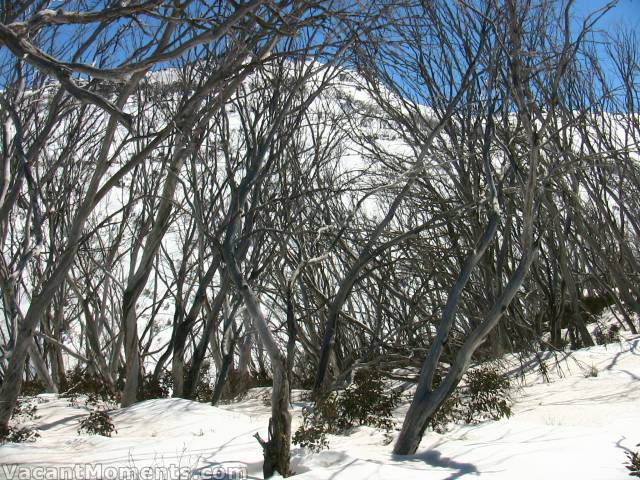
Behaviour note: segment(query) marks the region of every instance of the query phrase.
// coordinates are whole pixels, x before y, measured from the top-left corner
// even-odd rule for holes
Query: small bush
[[[92,374],[78,366],[66,373],[64,385],[61,396],[70,399],[72,403],[75,403],[78,395],[86,395],[87,399],[85,403],[88,405],[97,405],[100,401],[105,402],[117,402],[118,398],[109,386],[99,375]]]
[[[46,393],[46,387],[42,382],[37,379],[33,379],[31,380],[27,380],[23,381],[21,388],[21,395],[26,396],[36,396],[42,393]]]
[[[145,375],[142,380],[141,386],[139,392],[139,400],[146,400],[160,398],[168,398],[171,394],[173,387],[173,379],[170,372],[166,371],[158,378],[150,374]]]
[[[10,426],[8,428],[0,431],[0,444],[7,442],[18,443],[33,442],[41,436],[37,431],[27,426],[22,427]],[[15,422],[22,422],[26,420],[33,420],[37,418],[37,400],[31,399],[19,398],[10,418]]]
[[[628,474],[631,476],[640,478],[640,452],[630,452],[626,452],[629,463],[626,463],[625,466],[630,473]]]
[[[338,406],[346,428],[356,425],[366,425],[390,431],[394,425],[392,418],[393,410],[398,403],[400,394],[394,391],[388,392],[380,373],[369,369],[363,369],[355,373],[353,385],[345,390],[339,400]]]
[[[18,399],[15,407],[12,413],[12,419],[22,418],[26,420],[32,420],[37,418],[36,414],[37,410],[37,404],[25,399]]]
[[[204,403],[210,403],[213,397],[213,389],[212,384],[207,381],[203,381],[199,382],[196,388],[196,391],[194,396],[194,400]]]
[[[427,425],[435,432],[442,434],[446,433],[448,425],[451,423],[455,423],[461,420],[463,416],[459,413],[462,410],[460,397],[458,393],[454,391],[443,403],[429,420]]]
[[[615,343],[620,341],[620,325],[612,324],[605,333],[600,326],[597,328],[594,333],[595,340],[597,345],[603,345],[611,343]]]
[[[297,429],[292,438],[293,443],[314,452],[318,452],[330,446],[327,437],[327,433],[330,429],[317,409],[306,407],[303,410],[303,424]]]
[[[172,394],[174,386],[174,381],[171,372],[166,371],[158,378],[151,374],[145,375],[142,379],[138,393],[138,400],[146,400],[160,398],[169,398]],[[204,372],[196,387],[193,397],[194,400],[202,402],[210,402],[212,397],[213,391],[210,384],[211,380],[208,373]],[[188,363],[184,371],[188,371],[190,367]],[[185,384],[187,379],[185,373]]]
[[[468,402],[465,402],[468,408],[465,423],[477,423],[480,421],[489,419],[494,420],[510,416],[512,412],[508,401],[509,399],[510,383],[509,379],[493,368],[489,367],[484,367],[467,372],[467,390],[465,392],[468,396]]]
[[[88,415],[86,418],[81,421],[78,429],[78,433],[87,433],[91,435],[100,435],[110,437],[112,433],[117,433],[117,431],[107,410],[96,410]]]
[[[321,401],[317,402],[312,406],[304,407],[302,414],[303,414],[302,425],[297,429],[292,438],[293,443],[314,452],[318,452],[330,446],[327,437],[328,433],[337,434],[342,432],[343,427],[340,423],[340,416],[337,395],[332,394]]]
[[[233,368],[228,371],[224,387],[222,391],[221,402],[227,402],[236,401],[243,398],[250,389],[264,387],[272,387],[273,383],[272,378],[268,376],[266,372],[249,372],[245,374]],[[202,401],[210,401],[213,395],[213,379],[203,379],[198,386],[196,393],[196,399],[201,395],[208,396],[208,400],[199,400]],[[199,389],[202,393],[198,393]]]
[[[7,443],[19,443],[34,442],[41,436],[37,431],[32,429],[33,428],[25,427],[20,428],[11,426],[6,429],[0,430],[0,444]]]
[[[538,358],[539,366],[539,370],[543,380],[546,383],[550,383],[549,370],[546,364],[542,359]]]
[[[311,357],[305,354],[299,361],[292,371],[291,386],[296,389],[307,390],[312,390],[315,383],[315,373],[314,363]]]
[[[196,386],[193,396],[196,401],[204,403],[208,403],[212,401],[213,395],[213,387],[212,385],[213,381],[208,371],[204,371],[201,376]]]
[[[485,420],[498,420],[504,417],[509,417],[512,412],[510,406],[510,381],[493,367],[481,367],[467,372],[465,384],[452,393],[428,422],[429,427],[438,433],[445,433],[449,423],[460,423],[475,424]]]
[[[327,434],[341,434],[358,425],[365,425],[385,430],[390,433],[394,426],[392,413],[399,400],[399,392],[388,392],[380,373],[374,370],[362,369],[355,374],[353,384],[340,393],[333,392],[311,407],[306,407],[303,411],[303,423],[293,436],[293,443],[314,451],[319,451],[328,447]]]
[[[273,387],[273,379],[269,376],[267,372],[263,371],[259,371],[257,372],[252,372],[250,375],[250,382],[251,388],[258,387]]]
[[[593,365],[592,365],[588,368],[587,368],[584,374],[585,378],[588,378],[597,377],[599,372],[598,373],[598,369]]]

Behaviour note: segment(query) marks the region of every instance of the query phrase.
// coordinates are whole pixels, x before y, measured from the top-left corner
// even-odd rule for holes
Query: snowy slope
[[[35,421],[42,437],[31,444],[8,444],[0,447],[0,464],[18,464],[36,470],[39,466],[55,467],[86,464],[99,465],[111,472],[117,467],[124,470],[151,467],[158,470],[171,467],[188,468],[190,472],[217,465],[224,459],[225,466],[232,467],[240,462],[243,469],[250,463],[252,471],[259,471],[261,458],[259,449],[254,448],[255,441],[252,437],[259,424],[246,416],[195,402],[179,399],[160,399],[141,402],[130,407],[112,412],[112,416],[117,432],[110,437],[77,434],[78,422],[90,412],[80,401],[79,406],[72,406],[68,399],[58,399],[52,395],[39,396],[44,402],[37,405],[39,418]],[[7,468],[0,468],[0,479],[9,477]]]
[[[625,449],[634,449],[640,438],[640,339],[632,339],[620,343],[594,347],[574,352],[561,362],[562,378],[553,368],[554,360],[548,360],[551,382],[545,382],[536,369],[527,375],[524,383],[515,396],[514,415],[508,419],[471,426],[458,426],[443,436],[429,431],[423,439],[419,454],[412,457],[395,457],[390,454],[391,446],[383,446],[384,435],[363,427],[349,438],[332,437],[331,450],[303,458],[297,471],[308,470],[298,478],[311,479],[389,478],[428,479],[480,478],[487,479],[551,479],[562,478],[603,479],[630,478],[623,464],[626,460]],[[592,366],[598,370],[597,378],[588,376]]]
[[[411,457],[394,457],[384,433],[365,427],[358,428],[349,436],[330,436],[331,449],[315,454],[293,447],[292,467],[300,479],[453,479],[462,478],[507,479],[571,478],[608,480],[630,478],[624,466],[626,449],[634,449],[640,438],[640,338],[629,337],[624,341],[565,354],[557,370],[553,357],[547,360],[550,382],[543,379],[537,366],[526,374],[523,384],[515,393],[514,415],[508,419],[471,426],[457,426],[445,435],[428,432],[422,442],[419,454]],[[40,396],[39,418],[32,422],[40,431],[42,437],[34,443],[0,446],[0,478],[8,478],[8,464],[18,464],[34,469],[41,465],[56,466],[87,464],[130,468],[179,466],[193,472],[219,467],[245,467],[248,478],[261,478],[261,449],[253,435],[257,432],[264,436],[269,414],[263,391],[257,391],[244,401],[219,408],[180,399],[149,400],[111,413],[118,432],[110,438],[77,434],[78,422],[90,412],[80,401],[77,406],[51,395]],[[294,430],[298,424],[302,403],[294,402]]]

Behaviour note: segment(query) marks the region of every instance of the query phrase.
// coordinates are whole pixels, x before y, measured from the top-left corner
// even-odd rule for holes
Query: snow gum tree
[[[598,34],[598,22],[615,1],[583,19],[575,18],[573,0],[388,0],[380,2],[273,0],[219,1],[57,1],[55,11],[42,2],[5,2],[0,12],[0,238],[0,429],[6,430],[23,383],[61,392],[68,388],[69,366],[94,379],[127,406],[145,398],[169,395],[219,404],[255,386],[272,387],[268,436],[255,435],[264,452],[263,476],[290,475],[291,390],[311,390],[317,400],[345,387],[361,367],[418,384],[393,451],[400,456],[417,452],[426,428],[471,365],[509,353],[574,348],[593,344],[589,323],[605,308],[616,305],[628,330],[638,331],[640,252],[637,246],[639,193],[638,39],[623,31],[605,38]]]

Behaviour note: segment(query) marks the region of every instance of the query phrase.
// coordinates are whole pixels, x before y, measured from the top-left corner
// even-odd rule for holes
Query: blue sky
[[[601,28],[611,30],[622,26],[633,29],[637,31],[640,29],[640,0],[620,0],[616,7],[606,14],[601,21]],[[608,4],[610,0],[576,0],[574,4],[575,12],[577,16],[584,16]]]
[[[615,34],[617,30],[624,28],[634,30],[640,42],[640,0],[619,0],[617,5],[600,20],[598,29]],[[574,18],[578,21],[593,12],[607,5],[612,0],[575,0],[573,6]],[[5,48],[0,47],[0,60],[4,60],[4,58],[8,53]],[[4,72],[0,72],[0,89],[5,84]]]

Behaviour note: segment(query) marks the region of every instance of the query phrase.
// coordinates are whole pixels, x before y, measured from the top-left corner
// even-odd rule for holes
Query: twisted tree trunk
[[[404,420],[402,428],[393,450],[394,454],[403,455],[415,454],[417,450],[429,420],[456,387],[469,366],[473,353],[485,340],[488,335],[495,327],[515,296],[537,254],[538,248],[535,244],[524,256],[504,289],[483,321],[469,336],[458,352],[453,363],[442,382],[434,390],[426,382],[427,378],[423,373],[435,369],[434,365],[428,363],[431,356],[426,360],[417,390]]]

